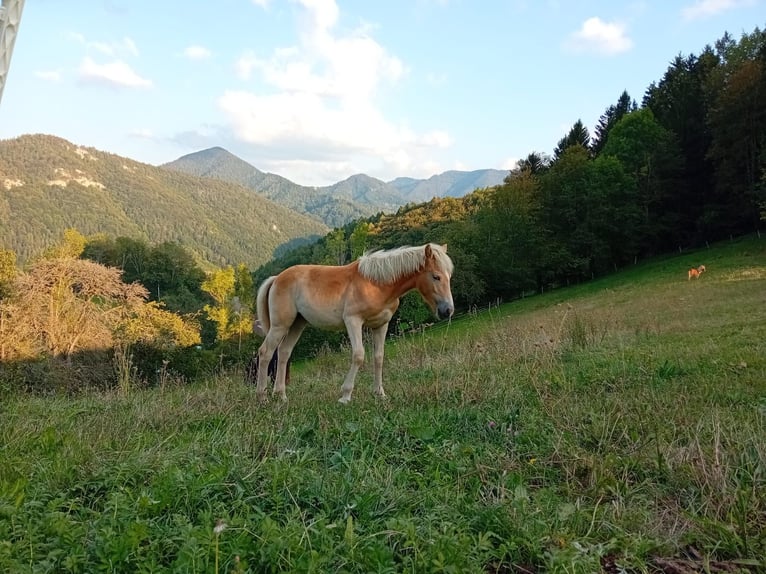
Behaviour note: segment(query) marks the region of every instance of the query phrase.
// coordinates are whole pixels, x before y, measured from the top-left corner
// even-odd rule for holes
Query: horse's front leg
[[[345,404],[349,403],[354,388],[355,378],[359,369],[363,365],[365,356],[362,335],[362,328],[363,324],[361,319],[353,317],[345,320],[352,350],[351,365],[341,388],[342,395],[338,402]]]
[[[386,397],[382,383],[382,374],[384,354],[385,340],[388,328],[388,322],[386,324],[373,330],[373,355],[374,359],[373,364],[373,393],[379,397]]]

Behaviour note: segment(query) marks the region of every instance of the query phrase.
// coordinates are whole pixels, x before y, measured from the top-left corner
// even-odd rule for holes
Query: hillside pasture
[[[766,551],[766,242],[752,237],[696,252],[654,260],[599,280],[485,310],[387,344],[384,383],[389,398],[383,402],[372,397],[370,351],[350,405],[337,404],[349,353],[328,353],[294,366],[286,405],[273,399],[264,408],[238,374],[222,375],[203,384],[69,397],[5,396],[0,406],[0,570],[12,572],[677,572],[764,572]],[[687,268],[704,264],[708,270],[697,280],[687,281]]]

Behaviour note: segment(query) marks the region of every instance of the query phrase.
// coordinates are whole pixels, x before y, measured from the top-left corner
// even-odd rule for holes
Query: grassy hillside
[[[140,163],[90,148],[83,148],[54,136],[33,135],[0,142],[0,246],[14,250],[22,261],[59,241],[64,228],[74,227],[86,235],[101,232],[114,236],[123,235],[155,242],[175,241],[194,252],[201,260],[217,266],[242,262],[255,267],[271,259],[280,246],[325,234],[328,228],[320,222],[273,203],[240,186],[212,179],[191,176]]]
[[[751,238],[648,263],[601,280],[487,310],[388,344],[384,380],[389,399],[381,403],[371,396],[369,367],[360,374],[353,403],[345,407],[336,402],[349,355],[333,353],[294,367],[288,403],[257,406],[253,390],[234,376],[223,376],[196,387],[174,386],[166,376],[163,387],[120,395],[93,395],[77,398],[7,397],[0,404],[0,569],[6,571],[405,572],[764,572],[766,537],[766,241]],[[697,281],[687,281],[686,268],[704,263],[708,271]]]

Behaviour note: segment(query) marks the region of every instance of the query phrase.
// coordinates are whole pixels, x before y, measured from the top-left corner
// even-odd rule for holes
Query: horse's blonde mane
[[[372,281],[383,284],[393,283],[402,277],[417,272],[425,264],[425,245],[414,247],[401,247],[389,250],[374,251],[361,256],[359,260],[359,271],[361,275]],[[439,267],[451,276],[453,272],[454,266],[452,261],[442,246],[431,243],[430,245]]]

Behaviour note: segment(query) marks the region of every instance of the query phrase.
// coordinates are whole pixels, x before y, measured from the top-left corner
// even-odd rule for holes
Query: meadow
[[[387,344],[383,378],[388,400],[372,397],[370,351],[350,405],[337,404],[349,353],[327,353],[293,367],[287,403],[259,404],[239,373],[223,373],[200,384],[181,384],[170,373],[161,386],[71,397],[10,395],[0,399],[0,572],[473,572],[477,573],[600,572],[766,572],[766,292],[766,239],[752,237],[646,262],[598,280],[490,308]],[[704,263],[708,270],[697,280],[687,281],[686,269]]]

